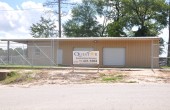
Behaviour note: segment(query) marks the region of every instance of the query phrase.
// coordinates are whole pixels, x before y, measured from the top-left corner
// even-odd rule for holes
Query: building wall
[[[159,46],[153,48],[151,44],[153,43],[155,44],[159,44],[159,42],[158,40],[154,40],[153,42],[150,40],[120,40],[116,40],[112,41],[110,40],[96,41],[92,41],[88,40],[90,41],[56,41],[52,43],[53,42],[32,42],[28,43],[28,55],[30,57],[32,56],[33,48],[30,48],[34,44],[35,44],[39,47],[40,47],[44,54],[45,53],[48,57],[48,59],[45,55],[41,54],[40,56],[34,56],[34,58],[33,60],[35,65],[51,65],[52,63],[49,59],[49,58],[52,59],[57,65],[57,49],[62,49],[63,53],[63,59],[62,57],[63,65],[67,65],[72,66],[73,58],[73,52],[74,48],[94,48],[94,51],[99,51],[99,60],[101,68],[103,65],[103,48],[125,48],[125,67],[151,67],[151,64],[153,64],[153,67],[157,67],[159,66],[158,61],[159,63],[158,59],[154,59],[152,63],[151,57],[158,57],[159,55]],[[30,47],[29,46],[30,45],[31,45]],[[53,47],[54,45],[54,49]],[[152,53],[153,51],[153,55]]]
[[[75,48],[94,48],[95,51],[99,51],[100,62],[100,66],[103,66],[103,48],[125,48],[125,67],[151,67],[151,59],[152,53],[151,55],[152,50],[152,46],[151,45],[152,41],[150,40],[134,41],[136,40],[129,41],[131,40],[126,41],[122,41],[123,40],[119,41],[96,41],[98,42],[90,41],[69,41],[69,42],[64,41],[60,41],[59,44],[59,48],[63,50],[63,65],[72,65],[72,52],[74,49]],[[154,55],[152,56],[158,56],[159,54],[159,53],[158,49],[154,48],[153,50]],[[153,67],[158,67],[158,59],[154,59],[153,63]],[[153,43],[159,43],[159,41],[153,41]]]

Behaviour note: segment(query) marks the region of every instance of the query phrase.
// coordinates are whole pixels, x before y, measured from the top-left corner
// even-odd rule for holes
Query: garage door
[[[93,51],[95,49],[91,48],[74,48],[74,51]]]
[[[103,65],[110,66],[124,66],[125,64],[125,48],[104,48],[103,51]]]

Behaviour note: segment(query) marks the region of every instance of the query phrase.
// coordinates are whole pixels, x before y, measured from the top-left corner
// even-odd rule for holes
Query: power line
[[[59,39],[61,36],[61,4],[70,5],[77,5],[74,3],[63,2],[63,0],[55,0],[53,1],[48,1],[43,5],[46,6],[52,6],[52,7],[56,5],[58,6],[58,20],[59,34]]]
[[[0,11],[28,11],[37,9],[40,10],[44,10],[46,8],[31,8],[27,9],[15,9],[11,10],[13,9],[10,10],[0,9]]]

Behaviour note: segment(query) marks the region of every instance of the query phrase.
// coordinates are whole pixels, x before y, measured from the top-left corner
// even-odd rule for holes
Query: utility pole
[[[58,7],[58,13],[57,11],[58,17],[58,35],[60,39],[62,34],[61,29],[61,4],[70,5],[77,5],[74,3],[69,3],[65,2],[65,3],[61,1],[65,1],[63,0],[52,0],[50,1],[46,1],[48,2],[44,3],[44,6],[52,6],[52,7],[57,5]],[[64,0],[66,1],[68,0]]]
[[[58,21],[59,33],[59,38],[61,38],[61,5],[60,7],[61,3],[61,0],[58,0]]]
[[[169,35],[168,48],[168,55],[167,58],[168,56],[167,61],[167,65],[170,66],[170,9],[168,7],[168,11],[169,21],[168,20],[169,28]],[[168,5],[170,6],[170,0],[169,1]]]

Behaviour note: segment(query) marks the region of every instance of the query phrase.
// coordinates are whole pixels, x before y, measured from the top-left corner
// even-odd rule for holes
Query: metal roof
[[[23,42],[36,41],[54,41],[52,40],[57,41],[85,41],[96,40],[100,41],[101,40],[158,40],[161,38],[157,37],[70,37],[68,38],[32,38],[24,39],[26,38],[20,39],[16,39],[18,38],[12,39],[0,39],[2,41],[7,41],[20,42],[25,43]]]

